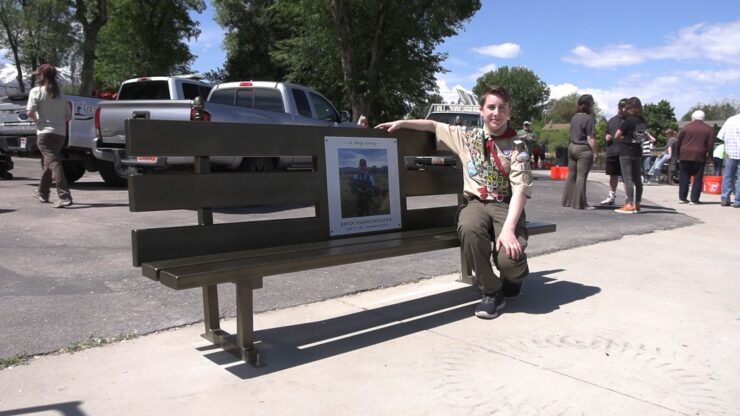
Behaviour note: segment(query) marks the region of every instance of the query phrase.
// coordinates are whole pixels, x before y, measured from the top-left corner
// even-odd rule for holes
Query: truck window
[[[310,96],[317,114],[317,118],[326,121],[338,122],[340,118],[332,106],[327,100],[320,96],[314,93],[311,93]]]
[[[199,85],[198,87],[199,91],[199,95],[205,100],[209,95],[211,90],[211,87],[209,86]]]
[[[235,95],[235,90],[231,89],[216,89],[210,96],[207,101],[220,104],[234,105]]]
[[[118,95],[118,100],[138,100],[171,99],[167,82],[168,81],[139,81],[126,83],[122,85]]]
[[[189,99],[191,100],[200,95],[200,90],[198,86],[199,85],[187,83],[182,83],[183,97],[185,99]],[[207,97],[207,94],[206,96],[203,97]]]
[[[279,90],[271,88],[248,88],[237,90],[236,105],[239,106],[274,112],[285,112],[282,96]]]
[[[297,89],[291,89],[293,97],[295,101],[296,107],[300,115],[311,118],[312,116],[310,105],[307,97],[304,91]]]

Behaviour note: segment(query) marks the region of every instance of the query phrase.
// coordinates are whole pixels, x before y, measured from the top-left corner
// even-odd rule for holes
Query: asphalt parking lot
[[[130,250],[130,230],[156,224],[192,224],[197,216],[191,211],[173,212],[131,213],[128,209],[128,196],[125,189],[107,187],[96,173],[88,173],[71,187],[75,204],[65,209],[55,209],[32,198],[31,192],[38,183],[41,171],[37,160],[15,158],[14,180],[0,182],[0,317],[0,330],[4,340],[0,345],[0,359],[19,354],[35,354],[51,352],[91,337],[110,337],[143,334],[197,322],[202,319],[201,295],[199,290],[175,292],[142,276],[132,265]],[[262,311],[282,308],[456,272],[459,266],[458,249],[441,251],[265,278],[264,288],[255,293],[255,310]],[[531,237],[527,253],[532,256],[643,233],[695,224],[696,220],[650,201],[650,187],[646,187],[643,216],[619,216],[607,209],[579,211],[564,208],[559,205],[563,182],[550,180],[544,171],[538,172],[534,197],[526,205],[527,218],[534,221],[553,222],[558,225],[558,233]],[[259,207],[242,210],[239,218],[257,219],[310,215],[313,208],[296,206],[277,210]],[[233,317],[233,288],[225,286],[219,289],[222,313]],[[589,201],[595,202],[603,198],[606,188],[602,183],[589,182]],[[592,177],[603,177],[603,172],[593,172]]]

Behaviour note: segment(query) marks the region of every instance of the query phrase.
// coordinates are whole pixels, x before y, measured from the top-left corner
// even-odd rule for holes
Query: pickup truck
[[[96,98],[67,95],[66,97],[73,111],[73,117],[70,121],[67,128],[67,140],[61,153],[63,169],[68,182],[73,183],[83,176],[86,171],[97,172],[97,164],[92,152],[94,138],[93,119],[96,106],[101,100]],[[0,152],[8,156],[41,158],[37,145],[36,126],[27,116],[26,107],[28,94],[17,94],[0,98]]]
[[[307,125],[357,127],[354,123],[349,122],[349,113],[337,111],[328,99],[310,88],[290,83],[259,81],[245,81],[225,83],[214,86],[203,104],[202,119],[212,122]],[[133,118],[167,120],[195,120],[195,112],[192,100],[148,100],[135,102],[112,101],[99,103],[95,116],[98,148],[112,153],[119,164],[137,169],[165,169],[175,165],[192,164],[192,158],[174,157],[126,157],[124,148],[125,143],[124,120]],[[253,171],[280,169],[312,169],[312,158],[308,156],[271,158],[260,157],[223,156],[211,158],[211,162],[220,167]]]
[[[430,108],[426,117],[428,119],[452,125],[460,125],[466,127],[482,127],[480,115],[480,108],[478,105],[460,104],[431,104]]]
[[[113,186],[125,186],[129,175],[135,173],[135,167],[122,162],[125,157],[123,150],[123,120],[127,118],[147,117],[152,112],[151,108],[167,108],[174,103],[189,102],[197,97],[207,97],[210,92],[212,85],[204,81],[197,75],[178,75],[170,76],[139,77],[124,81],[120,87],[113,101],[104,101],[94,111],[94,140],[92,153],[97,160],[101,176],[106,184]]]

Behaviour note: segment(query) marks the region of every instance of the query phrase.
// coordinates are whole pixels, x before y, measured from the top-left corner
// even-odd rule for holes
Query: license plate
[[[157,157],[155,156],[137,156],[137,162],[146,163],[156,163],[157,161]]]
[[[19,147],[23,149],[26,149],[27,143],[27,138],[25,137],[20,137],[19,145],[20,145]]]

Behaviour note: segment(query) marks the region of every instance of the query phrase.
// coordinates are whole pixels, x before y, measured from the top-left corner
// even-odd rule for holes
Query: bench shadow
[[[15,212],[17,210],[13,209],[0,209],[0,214],[7,213]]]
[[[86,416],[86,413],[81,410],[80,407],[83,402],[79,401],[71,401],[73,402],[68,402],[44,405],[31,407],[6,410],[0,410],[0,416],[35,414],[50,412],[67,416]]]
[[[96,208],[121,207],[127,207],[130,205],[126,203],[82,203],[74,202],[73,205],[63,208],[69,210],[81,209]]]
[[[257,368],[238,360],[232,355],[212,345],[198,348],[206,358],[221,366],[229,366],[225,369],[241,379],[250,379],[343,354],[466,319],[475,319],[474,312],[480,297],[474,287],[465,286],[454,290],[324,320],[255,331],[256,346],[265,365]],[[600,292],[600,288],[545,277],[562,270],[550,270],[531,274],[524,285],[525,295],[511,301],[504,313],[521,313],[544,314],[558,309],[563,305],[583,299]]]

